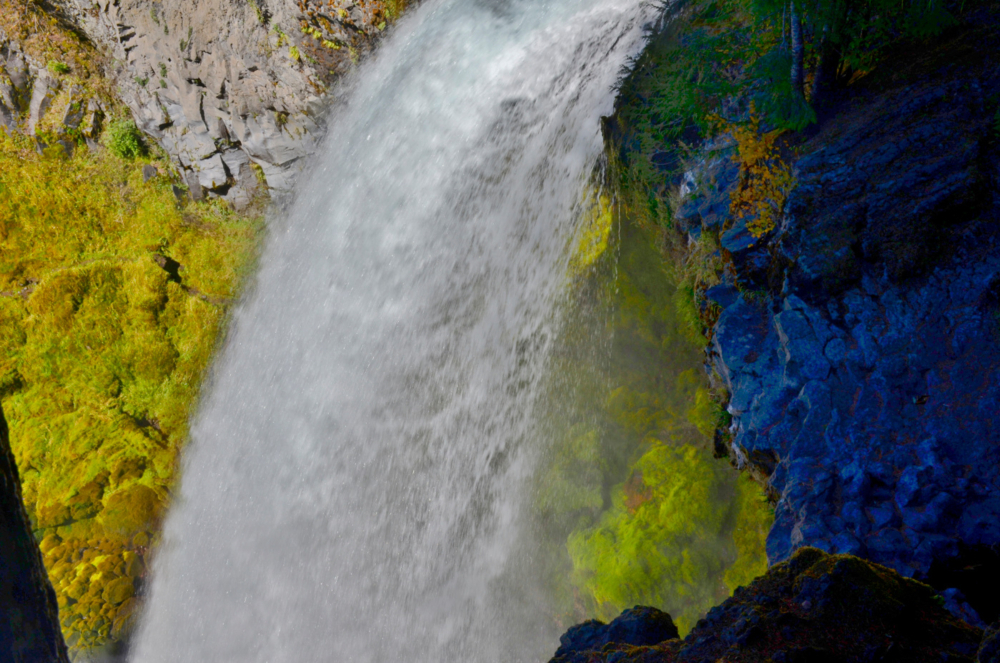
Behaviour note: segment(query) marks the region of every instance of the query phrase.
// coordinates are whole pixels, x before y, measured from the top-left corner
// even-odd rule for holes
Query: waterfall
[[[532,573],[534,541],[527,484],[540,445],[533,408],[559,316],[556,301],[566,283],[567,257],[588,179],[603,151],[598,118],[611,112],[615,80],[628,57],[637,54],[651,10],[636,0],[429,0],[402,20],[372,58],[361,65],[341,104],[331,111],[329,132],[286,214],[271,225],[257,276],[234,317],[192,430],[178,493],[167,520],[132,658],[135,663],[506,662],[545,660],[558,644],[544,589]]]

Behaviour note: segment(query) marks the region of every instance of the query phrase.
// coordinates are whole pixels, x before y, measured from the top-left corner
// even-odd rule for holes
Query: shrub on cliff
[[[122,159],[133,159],[145,155],[146,149],[141,133],[133,120],[122,119],[111,122],[108,126],[103,139],[105,146],[116,156]]]

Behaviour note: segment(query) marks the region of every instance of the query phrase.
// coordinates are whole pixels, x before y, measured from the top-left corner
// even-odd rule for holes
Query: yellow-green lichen
[[[166,177],[143,182],[142,162],[80,149],[71,159],[51,150],[39,156],[28,139],[0,132],[0,393],[11,428],[11,444],[22,476],[23,496],[58,598],[63,631],[72,648],[98,646],[127,627],[137,605],[134,596],[144,572],[144,559],[169,499],[192,408],[227,311],[255,254],[261,222],[236,216],[221,204],[179,205]]]
[[[546,397],[545,431],[552,443],[538,473],[535,508],[552,540],[543,552],[550,590],[555,598],[556,621],[564,627],[588,618],[612,619],[622,610],[638,604],[654,605],[671,613],[682,631],[688,631],[704,612],[767,568],[764,541],[774,515],[759,486],[713,456],[712,435],[726,417],[702,369],[704,339],[689,283],[700,268],[675,266],[660,255],[652,230],[624,218],[619,232],[611,233],[623,208],[603,196],[583,206],[581,229],[571,246],[568,315],[559,336]],[[710,254],[710,242],[698,249]]]

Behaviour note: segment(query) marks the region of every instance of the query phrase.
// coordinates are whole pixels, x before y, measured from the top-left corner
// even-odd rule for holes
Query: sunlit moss
[[[686,632],[706,610],[767,569],[763,543],[773,516],[758,486],[712,455],[712,436],[725,417],[702,366],[704,338],[692,288],[685,285],[700,268],[678,268],[664,260],[649,230],[625,220],[619,233],[607,236],[599,254],[586,253],[596,242],[582,241],[576,247],[589,267],[574,274],[568,317],[554,358],[546,424],[553,445],[539,472],[535,505],[553,539],[544,553],[550,590],[555,598],[556,621],[564,627],[588,618],[612,619],[623,609],[639,604],[654,605],[669,612]],[[594,233],[593,220],[585,215],[582,238]],[[712,244],[706,241],[703,253],[712,253]]]
[[[613,223],[613,218],[611,202],[608,196],[599,193],[592,198],[584,201],[584,209],[575,248],[570,257],[570,272],[572,276],[580,276],[600,258],[607,249]]]
[[[765,550],[766,539],[773,522],[773,511],[762,494],[760,487],[744,472],[737,480],[737,502],[739,510],[735,515],[735,523],[732,533],[733,542],[736,550],[736,559],[724,574],[724,582],[730,593],[734,592],[737,588],[748,584],[755,578],[765,573],[767,569],[767,558]]]
[[[80,149],[69,159],[51,152],[39,156],[27,139],[0,132],[0,395],[11,426],[11,443],[21,473],[24,498],[58,597],[63,631],[73,649],[98,645],[129,627],[144,572],[144,558],[169,499],[191,410],[226,314],[255,253],[261,222],[238,217],[221,204],[179,205],[166,177],[143,182],[140,162]]]
[[[594,528],[572,533],[568,545],[574,568],[574,580],[593,600],[599,616],[611,620],[624,609],[637,604],[657,606],[669,612],[682,631],[688,630],[707,609],[726,596],[726,588],[715,581],[734,560],[736,551],[725,536],[732,527],[732,500],[726,467],[716,462],[707,451],[690,445],[675,446],[658,444],[643,455],[633,467],[630,479],[615,489],[613,506]]]

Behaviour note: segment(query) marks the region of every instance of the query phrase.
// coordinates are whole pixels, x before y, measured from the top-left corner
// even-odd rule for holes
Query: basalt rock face
[[[7,424],[0,409],[0,563],[0,660],[16,663],[64,663],[68,660],[65,645],[59,628],[58,611],[55,594],[50,584],[22,502],[19,475],[9,443]]]
[[[768,559],[779,563],[803,545],[858,555],[944,587],[959,587],[987,621],[995,620],[1000,603],[984,588],[997,580],[995,547],[1000,543],[1000,370],[1000,149],[992,123],[1000,81],[995,23],[953,36],[934,49],[904,55],[902,65],[856,89],[829,111],[817,134],[801,144],[793,170],[797,181],[778,229],[758,241],[724,212],[736,168],[723,148],[707,154],[694,180],[716,183],[692,194],[680,212],[691,234],[719,231],[723,253],[729,261],[723,284],[707,290],[705,304],[719,314],[711,334],[710,364],[731,396],[727,407],[734,418],[728,447],[733,460],[759,477],[777,502],[775,524],[768,538]]]
[[[594,651],[599,651],[609,644],[636,646],[648,646],[680,637],[670,615],[652,607],[637,606],[624,612],[608,625],[598,620],[590,620],[570,628],[560,639],[561,646],[557,651],[553,660],[562,663],[586,663]]]
[[[736,593],[702,619],[685,639],[667,639],[651,645],[637,645],[627,641],[598,641],[590,650],[566,652],[563,647],[550,663],[713,663],[717,661],[775,663],[862,663],[973,662],[989,644],[980,629],[970,626],[945,610],[931,588],[888,569],[849,555],[832,555],[807,547]]]
[[[324,132],[320,115],[328,85],[385,27],[384,5],[376,0],[187,0],[168,2],[157,0],[55,0],[66,16],[93,41],[103,47],[113,58],[112,75],[141,129],[157,140],[185,171],[185,180],[193,190],[203,188],[219,195],[237,197],[252,177],[250,162],[260,165],[270,188],[287,191],[302,162]]]

